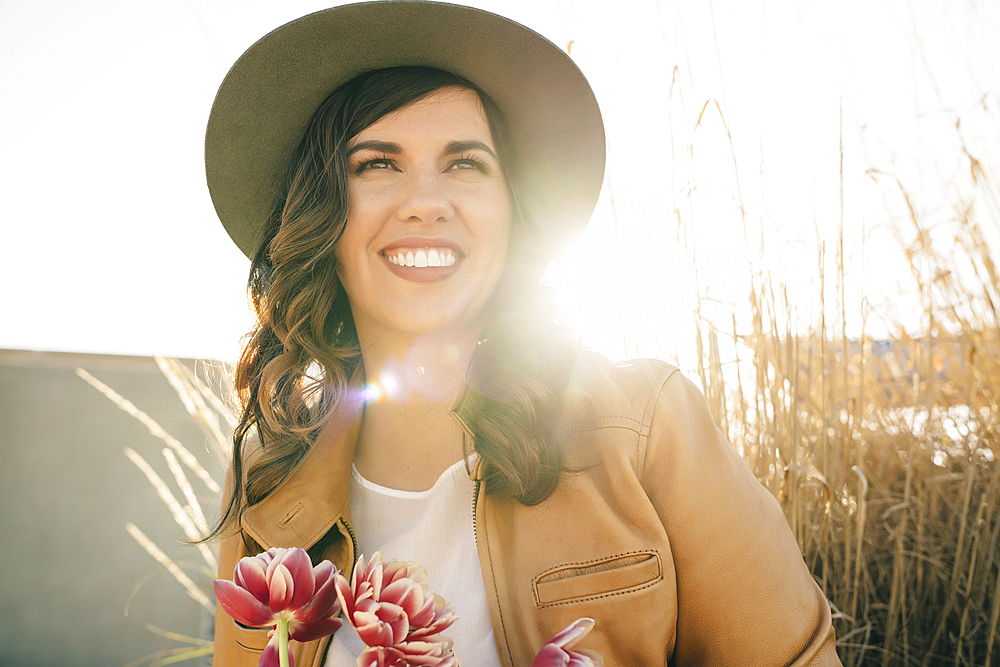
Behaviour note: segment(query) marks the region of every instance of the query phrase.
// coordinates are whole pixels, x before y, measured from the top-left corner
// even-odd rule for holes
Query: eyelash
[[[473,155],[465,155],[452,162],[451,165],[453,166],[459,163],[464,162],[472,163],[475,169],[484,174],[489,174],[491,170],[488,164],[481,159]]]
[[[381,155],[368,160],[361,162],[357,167],[355,171],[356,174],[360,174],[364,171],[369,169],[374,163],[386,163],[387,165],[392,162],[386,155]]]
[[[474,155],[464,155],[451,162],[449,166],[453,167],[458,164],[463,162],[472,164],[474,168],[484,174],[489,174],[491,171],[490,167],[485,161]],[[362,162],[355,168],[355,174],[360,174],[368,169],[372,169],[374,165],[378,163],[391,164],[392,160],[385,155],[381,155]]]

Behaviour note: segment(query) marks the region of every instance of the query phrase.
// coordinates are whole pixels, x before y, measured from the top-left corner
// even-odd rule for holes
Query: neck
[[[451,330],[410,336],[382,334],[366,340],[363,331],[358,331],[367,383],[377,391],[377,397],[366,405],[354,462],[362,475],[374,482],[402,490],[422,490],[431,487],[442,471],[463,457],[462,430],[449,413],[465,389],[467,369],[479,339],[479,331],[471,329]]]
[[[366,341],[359,331],[359,338],[367,382],[379,390],[378,404],[396,406],[399,410],[409,411],[414,408],[424,409],[431,405],[440,405],[448,412],[464,391],[468,368],[479,339],[479,332],[471,330],[449,330],[409,336],[382,336]]]

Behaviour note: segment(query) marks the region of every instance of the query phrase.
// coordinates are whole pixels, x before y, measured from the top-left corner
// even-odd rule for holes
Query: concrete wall
[[[148,555],[126,531],[126,522],[133,522],[210,594],[213,576],[195,549],[177,543],[184,536],[140,469],[122,453],[127,445],[143,456],[184,503],[162,454],[163,442],[75,374],[80,366],[143,410],[192,451],[221,483],[225,467],[208,451],[206,434],[192,419],[151,358],[0,350],[0,536],[4,565],[0,581],[0,666],[71,667],[125,665],[155,651],[179,645],[148,630],[147,623],[167,631],[211,639],[211,617],[161,566]],[[209,521],[217,514],[218,498],[191,476],[195,492],[211,505]],[[180,664],[206,665],[208,658]]]

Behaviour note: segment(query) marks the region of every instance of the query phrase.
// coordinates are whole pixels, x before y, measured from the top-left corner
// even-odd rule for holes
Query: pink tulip
[[[378,646],[366,648],[359,657],[357,663],[358,667],[459,667],[457,660],[451,651],[452,642],[446,638],[440,638],[442,641],[426,642],[419,641],[403,642],[395,646]]]
[[[533,660],[530,667],[602,667],[604,663],[603,658],[596,652],[584,649],[578,650],[568,650],[574,645],[594,627],[595,621],[589,618],[579,618],[554,636],[546,643]]]
[[[306,552],[302,548],[284,549],[273,548],[254,557],[243,557],[234,569],[233,581],[215,580],[214,587],[217,598],[223,609],[239,623],[252,627],[275,626],[259,663],[259,667],[275,667],[286,662],[281,659],[279,644],[287,647],[287,637],[303,643],[334,633],[344,622],[337,617],[341,611],[334,579],[340,572],[327,560],[313,568]],[[292,664],[291,655],[286,648],[288,664]]]
[[[346,620],[355,628],[367,647],[357,663],[362,667],[394,667],[404,665],[443,667],[457,667],[451,652],[451,641],[438,635],[457,620],[452,608],[440,597],[426,590],[427,572],[413,562],[386,560],[377,552],[366,565],[363,556],[359,559],[349,583],[344,576],[336,576],[337,593]]]

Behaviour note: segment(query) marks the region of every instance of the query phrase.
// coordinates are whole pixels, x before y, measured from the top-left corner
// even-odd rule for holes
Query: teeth
[[[399,249],[383,255],[395,265],[421,268],[430,267],[446,267],[454,265],[457,261],[454,252],[447,248],[422,248],[406,250]]]

